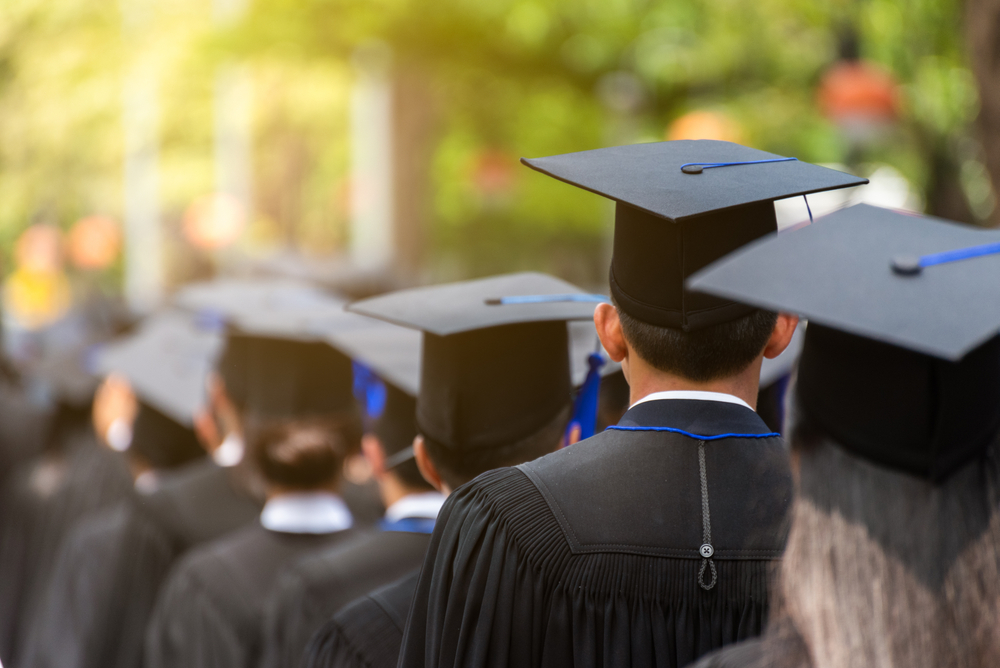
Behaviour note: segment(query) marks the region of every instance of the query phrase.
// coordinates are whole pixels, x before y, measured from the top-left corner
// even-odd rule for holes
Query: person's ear
[[[773,359],[782,353],[788,347],[799,321],[798,316],[783,313],[779,313],[778,319],[770,337],[764,349],[764,358]]]
[[[595,309],[593,318],[597,333],[602,345],[612,361],[621,362],[627,357],[628,349],[622,332],[621,325],[617,310],[612,304],[600,303]]]
[[[221,375],[216,371],[212,371],[206,380],[207,392],[209,408],[226,434],[233,433],[242,434],[242,427],[238,409],[228,393],[225,383]]]
[[[377,480],[386,474],[386,457],[381,443],[377,436],[373,434],[363,434],[361,441],[361,447],[363,454],[371,469],[372,473]]]
[[[451,490],[441,477],[428,452],[425,441],[421,435],[417,435],[414,440],[413,445],[415,461],[419,471],[424,479],[435,489],[444,494],[449,494]]]
[[[221,444],[223,440],[222,436],[219,432],[218,426],[212,414],[208,410],[202,409],[193,416],[193,429],[197,438],[202,446],[209,455],[213,454]]]

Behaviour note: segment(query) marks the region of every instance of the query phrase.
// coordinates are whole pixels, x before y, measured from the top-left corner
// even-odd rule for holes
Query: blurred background
[[[869,176],[874,184],[851,197],[985,226],[999,222],[994,194],[1000,181],[1000,28],[998,0],[858,0],[819,3],[812,0],[439,0],[6,0],[0,4],[0,247],[6,346],[22,356],[79,304],[121,299],[134,312],[150,311],[182,283],[223,273],[261,272],[304,276],[334,285],[355,281],[400,285],[464,278],[527,268],[549,271],[582,285],[603,288],[610,251],[611,204],[522,168],[517,159],[637,142],[684,138],[726,139]],[[783,226],[807,218],[801,198],[777,206]],[[837,194],[810,200],[818,214],[846,203]]]

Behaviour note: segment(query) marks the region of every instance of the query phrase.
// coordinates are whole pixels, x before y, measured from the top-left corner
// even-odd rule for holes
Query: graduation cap
[[[833,214],[805,228],[757,242],[691,277],[687,287],[764,308],[797,313],[809,318],[795,389],[805,413],[844,447],[877,463],[938,481],[982,452],[1000,430],[1000,287],[1000,233],[859,204]]]
[[[353,393],[353,372],[351,359],[324,342],[267,337],[231,328],[226,337],[226,351],[221,358],[219,370],[226,384],[227,392],[244,412],[255,417],[272,419],[320,416],[345,411],[352,414],[357,408]]]
[[[701,268],[760,237],[777,231],[773,200],[864,184],[867,180],[827,168],[727,142],[710,140],[686,140],[623,146],[534,159],[521,159],[525,165],[565,182],[616,201],[614,250],[610,273],[610,290],[620,308],[633,317],[654,325],[692,331],[739,318],[753,310],[742,304],[706,294],[690,294],[684,290],[684,280]]]
[[[363,345],[380,345],[394,354],[395,358],[378,358],[382,368],[376,370],[385,379],[416,391],[419,353],[419,335],[366,317],[344,311],[346,300],[301,281],[283,278],[257,278],[253,279],[224,279],[187,286],[174,296],[177,303],[195,312],[202,321],[226,326],[229,331],[226,348],[220,363],[220,370],[230,396],[241,406],[255,413],[272,417],[319,414],[353,408],[354,366],[351,362]]]
[[[213,367],[223,340],[219,333],[198,328],[190,314],[172,310],[154,314],[141,323],[130,335],[100,347],[94,354],[94,369],[103,375],[118,373],[126,378],[141,401],[180,425],[190,426],[196,413],[204,406],[206,378]]]
[[[176,467],[205,455],[205,451],[199,442],[189,422],[183,425],[175,418],[159,410],[149,403],[140,398],[138,410],[133,427],[133,434],[129,451],[144,458],[149,465],[155,469],[166,469]]]
[[[416,420],[417,397],[387,383],[385,409],[375,422],[373,431],[378,438],[387,456],[386,468],[391,469],[412,458],[412,443],[418,432]]]
[[[325,334],[330,343],[348,354],[354,360],[355,396],[368,407],[368,428],[378,437],[388,458],[387,468],[394,468],[413,457],[412,442],[417,433],[416,420],[416,396],[419,392],[421,355],[421,332],[353,313],[345,312],[335,321],[330,321]]]
[[[322,338],[314,331],[317,322],[334,317],[343,312],[344,300],[305,282],[284,278],[258,278],[246,279],[224,278],[211,281],[191,284],[180,289],[174,296],[174,302],[179,306],[195,313],[203,324],[221,326],[227,324],[262,337],[312,341]]]
[[[570,360],[566,321],[592,318],[596,298],[565,281],[539,273],[519,273],[490,278],[400,291],[353,303],[349,310],[424,332],[420,391],[417,403],[417,422],[421,434],[452,449],[474,450],[505,446],[531,435],[549,423],[571,400]]]

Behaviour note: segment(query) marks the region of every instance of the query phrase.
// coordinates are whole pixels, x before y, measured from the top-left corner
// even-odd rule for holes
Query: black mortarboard
[[[144,458],[155,469],[173,468],[205,455],[205,451],[199,443],[195,434],[190,426],[185,426],[140,399],[138,411],[133,426],[133,435],[129,451]]]
[[[244,409],[261,417],[271,418],[318,415],[344,410],[354,410],[351,353],[331,342],[331,332],[366,326],[388,328],[385,324],[344,312],[345,301],[307,283],[286,278],[257,278],[253,279],[223,279],[187,286],[174,297],[178,304],[197,313],[201,319],[228,325],[226,348],[220,360],[219,369],[231,398]]]
[[[742,246],[777,229],[773,200],[863,184],[868,180],[826,168],[723,141],[686,140],[615,147],[521,161],[528,167],[616,201],[614,249],[610,275],[611,292],[618,305],[633,317],[650,324],[692,331],[741,317],[750,311],[747,306],[704,294],[696,295],[684,291],[684,280],[698,270]],[[682,166],[693,164],[695,173],[682,172]]]
[[[381,415],[376,419],[373,431],[380,441],[386,455],[391,456],[404,451],[411,447],[414,438],[417,434],[416,413],[416,397],[398,388],[390,383],[386,383],[386,398],[384,408]]]
[[[242,331],[263,337],[304,340],[316,340],[320,339],[314,331],[315,323],[343,312],[345,301],[307,283],[286,278],[265,278],[243,279],[227,278],[184,286],[174,296],[175,304],[196,313],[203,321],[232,324]]]
[[[349,310],[424,331],[420,393],[417,403],[417,422],[421,433],[444,446],[456,449],[486,449],[510,444],[531,435],[551,421],[572,400],[566,321],[592,318],[595,301],[575,286],[545,274],[521,273],[450,284],[405,290],[351,304]]]
[[[860,204],[831,215],[807,227],[755,243],[693,276],[687,287],[769,309],[797,313],[810,318],[795,388],[804,413],[846,448],[883,465],[938,480],[981,452],[1000,430],[1000,321],[1000,256],[994,254],[962,259],[986,243],[1000,250],[1000,232],[978,229]]]
[[[94,364],[97,371],[103,374],[118,373],[126,378],[139,398],[181,425],[191,425],[195,415],[205,404],[205,382],[221,346],[221,337],[218,333],[197,327],[189,314],[176,311],[165,311],[151,316],[141,323],[132,334],[102,346],[94,355]]]
[[[223,379],[239,379],[235,393],[243,411],[258,418],[286,418],[320,416],[343,411],[353,412],[356,408],[352,388],[353,374],[351,360],[326,343],[264,337],[233,330],[227,336],[227,352],[222,359],[224,364],[244,364],[241,371],[222,370]]]
[[[415,397],[419,390],[421,355],[421,336],[420,332],[354,313],[342,311],[334,317],[326,318],[316,323],[314,331],[326,341],[352,359],[364,365],[384,381]]]

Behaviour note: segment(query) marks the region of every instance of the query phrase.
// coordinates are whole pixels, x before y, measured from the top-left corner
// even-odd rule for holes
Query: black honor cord
[[[705,453],[705,441],[700,441],[698,448],[702,505],[703,535],[703,543],[698,550],[703,559],[698,576],[698,584],[706,591],[711,590],[717,582],[717,571],[713,560],[714,548],[711,543],[711,527]],[[712,576],[711,582],[705,584],[704,577],[706,567],[710,567]]]

